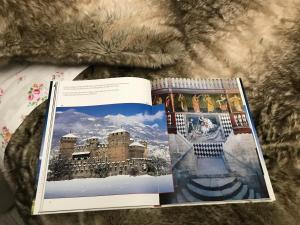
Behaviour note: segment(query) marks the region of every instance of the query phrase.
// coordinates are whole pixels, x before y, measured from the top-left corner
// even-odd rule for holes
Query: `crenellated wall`
[[[70,160],[65,160],[59,157],[55,157],[50,162],[49,169],[47,179],[48,181],[55,180],[59,180],[79,178],[95,178],[112,176],[121,175],[142,175],[147,174],[147,170],[148,168],[147,164],[151,161],[150,159],[142,158],[128,159],[124,161],[107,162],[102,160],[102,158],[97,157],[82,159],[75,160],[69,159]]]

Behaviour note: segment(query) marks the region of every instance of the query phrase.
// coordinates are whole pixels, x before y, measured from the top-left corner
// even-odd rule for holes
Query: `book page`
[[[122,78],[114,78],[82,81],[60,82],[58,88],[58,94],[57,106],[61,107],[64,106],[77,106],[100,105],[110,104],[133,103],[138,103],[152,105],[151,96],[151,86],[150,81],[140,78],[124,77]]]
[[[160,201],[162,206],[172,206],[198,204],[219,204],[239,202],[246,202],[273,201],[275,198],[256,133],[239,79],[193,79],[168,78],[152,81],[152,87],[153,105],[164,103],[168,120],[168,128],[171,160],[175,189],[174,193],[160,194]]]
[[[52,96],[49,108],[48,121],[41,156],[42,161],[34,212],[35,214],[104,209],[111,209],[127,207],[141,207],[159,205],[159,193],[166,193],[174,191],[169,150],[166,118],[164,105],[151,106],[151,86],[149,81],[138,78],[114,78],[100,80],[68,82],[58,82],[53,84]]]

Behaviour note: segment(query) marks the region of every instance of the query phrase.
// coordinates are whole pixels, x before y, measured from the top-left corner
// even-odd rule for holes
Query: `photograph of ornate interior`
[[[170,79],[171,84],[158,84],[158,87],[152,91],[153,99],[162,99],[157,102],[164,102],[169,121],[168,125],[170,145],[170,150],[173,172],[175,187],[175,193],[162,194],[162,204],[183,203],[190,202],[213,201],[236,200],[269,198],[263,171],[261,167],[254,136],[250,126],[247,108],[243,107],[242,97],[236,80],[217,80],[213,81],[205,80],[200,81],[194,80],[179,80],[178,84],[175,79]]]

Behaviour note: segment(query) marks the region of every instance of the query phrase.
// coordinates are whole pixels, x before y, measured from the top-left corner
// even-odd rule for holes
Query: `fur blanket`
[[[138,0],[72,0],[68,1],[54,0],[0,0],[0,61],[4,63],[11,60],[64,64],[73,64],[88,63],[93,65],[76,79],[92,79],[119,76],[137,76],[151,79],[164,76],[185,76],[202,78],[239,76],[243,79],[254,116],[277,201],[273,203],[212,206],[179,207],[162,209],[140,209],[39,216],[30,216],[30,210],[33,193],[36,163],[41,142],[41,126],[44,114],[45,104],[41,105],[26,119],[13,136],[5,155],[6,177],[15,193],[15,204],[25,224],[214,224],[272,224],[293,225],[300,221],[299,208],[300,202],[299,183],[300,161],[300,34],[300,0],[231,0],[163,0],[142,1]]]

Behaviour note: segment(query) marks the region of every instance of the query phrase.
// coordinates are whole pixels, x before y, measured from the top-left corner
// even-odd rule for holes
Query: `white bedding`
[[[24,120],[28,114],[40,104],[47,99],[50,81],[53,80],[72,80],[82,71],[87,67],[85,66],[69,67],[46,65],[11,64],[1,67],[0,68],[0,167],[3,167],[3,160],[5,149],[12,135]]]

